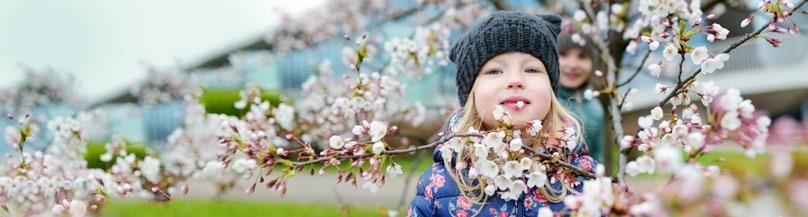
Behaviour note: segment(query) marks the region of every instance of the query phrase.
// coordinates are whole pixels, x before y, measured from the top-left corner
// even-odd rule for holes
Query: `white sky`
[[[297,14],[323,4],[323,0],[296,0],[292,1],[256,0],[114,0],[78,0],[64,1],[42,0],[0,0],[0,88],[8,87],[22,80],[24,75],[21,65],[38,70],[52,68],[59,72],[69,72],[76,76],[80,92],[91,100],[108,95],[113,91],[123,88],[145,77],[145,64],[161,67],[170,67],[195,61],[200,57],[226,49],[239,42],[255,37],[277,25],[280,10]]]

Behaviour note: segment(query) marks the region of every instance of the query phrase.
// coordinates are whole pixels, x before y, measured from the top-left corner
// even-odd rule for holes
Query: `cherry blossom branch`
[[[433,148],[454,138],[473,137],[483,138],[483,135],[474,133],[468,134],[455,134],[444,137],[437,141],[421,146],[414,146],[409,148],[403,149],[384,151],[379,154],[383,155],[394,155],[412,153],[421,150],[425,150]],[[593,174],[569,163],[561,160],[549,154],[526,148],[529,151],[535,155],[545,159],[551,160],[551,163],[557,164],[561,166],[572,170],[578,174],[590,178],[594,178]],[[333,159],[338,159],[338,160],[362,158],[374,156],[376,154],[370,153],[366,153],[359,155],[344,155],[333,157],[322,157],[306,161],[299,161],[291,163],[294,168],[301,168],[307,165],[324,162]]]
[[[671,92],[662,100],[658,104],[658,106],[662,107],[673,97],[680,94],[686,90],[686,85],[692,83],[701,72],[703,70],[698,69],[687,78],[683,81],[678,82]],[[768,28],[768,25],[764,25],[752,33],[748,34],[743,38],[737,41],[721,52],[721,53],[725,54],[730,52],[735,49],[741,45],[758,36],[766,29]],[[787,14],[783,16],[786,18],[792,15],[802,6],[806,3],[806,0],[803,0]],[[770,23],[774,22],[778,18],[774,17],[768,22]]]
[[[577,167],[567,162],[558,159],[558,158],[546,153],[540,152],[536,150],[529,148],[525,147],[524,149],[528,150],[536,156],[538,156],[542,158],[551,160],[551,163],[557,164],[561,166],[572,170],[576,173],[580,175],[584,176],[588,179],[590,179],[595,178],[594,174],[591,173],[587,171]]]
[[[445,137],[444,137],[439,140],[425,145],[419,146],[413,146],[409,148],[403,149],[383,151],[379,154],[386,155],[393,155],[410,153],[415,152],[420,150],[424,150],[433,148],[438,145],[446,142],[453,138],[473,137],[477,137],[482,138],[483,136],[479,134],[455,134]],[[292,162],[292,165],[297,168],[307,165],[312,164],[328,161],[334,157],[320,157],[320,158],[304,161]],[[376,155],[372,153],[365,153],[360,155],[352,155],[348,156],[344,155],[335,157],[339,160],[348,159],[352,159],[368,157]]]

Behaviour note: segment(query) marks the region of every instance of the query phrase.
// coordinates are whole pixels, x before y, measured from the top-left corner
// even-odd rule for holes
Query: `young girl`
[[[605,133],[604,126],[605,112],[600,102],[596,99],[588,99],[583,96],[584,90],[591,84],[594,77],[594,72],[598,65],[598,53],[594,46],[593,42],[583,34],[579,34],[584,42],[583,44],[572,40],[572,36],[577,32],[571,22],[566,25],[558,39],[558,48],[560,56],[560,86],[556,94],[562,106],[563,106],[575,115],[583,124],[585,139],[589,151],[588,155],[599,161],[603,161],[604,156],[603,152],[605,143]]]
[[[458,94],[463,110],[455,125],[450,119],[450,129],[457,133],[467,132],[470,128],[488,130],[498,127],[492,112],[497,106],[502,106],[509,114],[513,129],[522,130],[528,128],[532,120],[541,120],[544,126],[538,135],[546,135],[571,126],[581,135],[579,124],[557,101],[554,92],[558,89],[559,71],[556,38],[560,31],[560,18],[552,15],[534,15],[517,12],[497,12],[472,28],[455,43],[450,54],[450,59],[457,64],[457,78]],[[549,210],[558,213],[568,212],[564,204],[564,198],[582,190],[583,177],[561,178],[566,171],[547,168],[547,185],[528,189],[515,200],[504,200],[496,194],[482,201],[472,195],[479,195],[482,189],[456,181],[458,176],[446,168],[453,168],[453,162],[445,162],[437,148],[432,158],[435,162],[432,167],[424,172],[417,186],[417,194],[412,202],[406,216],[530,216],[547,215]],[[579,142],[568,162],[590,172],[597,163],[585,154],[587,145]],[[525,147],[542,148],[550,140],[539,138],[530,138],[527,133],[522,133]]]

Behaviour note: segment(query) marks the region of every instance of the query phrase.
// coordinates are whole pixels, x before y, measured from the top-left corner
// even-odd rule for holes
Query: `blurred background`
[[[352,73],[341,58],[346,46],[353,46],[341,36],[347,34],[356,37],[367,32],[374,40],[385,41],[397,37],[410,37],[421,22],[443,15],[450,6],[441,0],[429,5],[422,0],[392,0],[378,7],[382,12],[356,18],[355,31],[338,30],[336,36],[289,47],[276,44],[272,34],[290,23],[301,24],[300,20],[315,19],[342,5],[341,1],[316,0],[272,1],[246,0],[242,1],[184,0],[165,1],[137,0],[106,1],[102,0],[60,1],[29,0],[23,1],[0,0],[0,112],[17,116],[29,112],[45,119],[62,115],[82,117],[80,111],[98,114],[92,118],[104,117],[96,126],[84,126],[92,130],[87,160],[104,151],[102,145],[119,136],[131,143],[159,152],[171,133],[181,125],[185,110],[181,97],[171,96],[171,88],[186,85],[204,87],[201,99],[208,112],[239,115],[232,105],[240,99],[239,92],[251,83],[271,91],[272,97],[285,96],[291,98],[299,96],[302,83],[326,60],[335,73]],[[348,185],[335,185],[333,177],[306,177],[295,177],[290,183],[288,195],[283,199],[275,192],[263,190],[246,197],[239,190],[214,198],[214,190],[202,185],[192,189],[191,194],[160,209],[144,208],[142,201],[113,202],[103,215],[125,216],[127,212],[158,215],[187,215],[201,211],[213,216],[240,213],[282,213],[313,216],[372,215],[407,205],[414,192],[412,183],[405,177],[389,181],[375,196],[365,191],[352,191]],[[778,49],[761,40],[756,40],[735,50],[723,69],[705,77],[722,87],[735,87],[758,108],[767,111],[773,120],[769,144],[808,144],[808,44],[805,30],[785,38]],[[428,108],[452,107],[456,103],[454,64],[446,67],[436,67],[431,75],[407,83],[406,103],[421,103]],[[703,37],[690,41],[695,45],[706,45],[711,50],[723,49],[754,28],[740,28],[738,23],[747,16],[754,1],[712,1],[719,5],[712,8],[720,12],[717,22],[730,30],[727,40],[710,43]],[[633,106],[625,111],[624,120],[635,120],[658,102],[653,90],[656,82],[675,83],[675,64],[663,64],[663,76],[658,78],[642,72],[628,87],[640,90],[629,101]],[[469,1],[488,11],[494,11],[504,3],[512,9],[538,12],[545,11],[548,5],[563,8],[575,3],[560,1],[523,0]],[[424,123],[413,131],[426,140],[445,121],[446,111],[430,112]],[[432,162],[423,154],[413,157],[410,167],[425,168]],[[151,99],[142,97],[149,84],[161,84],[161,93]],[[636,68],[640,61],[639,55],[626,54],[622,67]],[[383,51],[367,63],[371,69],[389,59]],[[32,149],[43,148],[50,135],[43,133],[32,142]],[[808,16],[795,16],[792,21],[808,27]],[[750,25],[756,28],[766,24],[765,18],[758,18]],[[6,144],[0,144],[0,153],[7,153],[13,149]],[[651,55],[649,62],[666,61],[659,55]],[[626,122],[628,132],[636,129],[636,123]],[[463,31],[450,32],[450,43]],[[14,125],[12,121],[1,119],[0,126]]]

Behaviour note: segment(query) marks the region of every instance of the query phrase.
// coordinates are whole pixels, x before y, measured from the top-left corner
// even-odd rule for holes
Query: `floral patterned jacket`
[[[506,201],[499,197],[498,193],[488,199],[481,204],[474,203],[464,196],[446,169],[446,165],[438,148],[433,154],[433,165],[422,174],[417,185],[417,193],[406,213],[408,217],[453,216],[461,217],[472,216],[490,216],[505,217],[538,216],[539,208],[548,207],[555,213],[569,214],[562,201],[551,202],[549,198],[545,197],[549,191],[553,195],[562,195],[565,191],[569,195],[582,191],[583,181],[586,179],[582,176],[565,177],[570,175],[565,173],[548,170],[548,185],[543,188],[531,188],[517,200]],[[571,161],[573,165],[589,171],[593,171],[598,162],[586,155],[586,145],[582,143],[583,150],[579,151]],[[568,183],[569,188],[565,189],[561,182]]]

